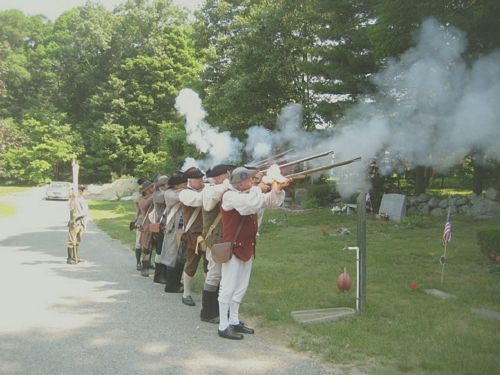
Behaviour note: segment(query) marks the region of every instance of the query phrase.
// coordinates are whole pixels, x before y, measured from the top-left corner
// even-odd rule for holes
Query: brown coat
[[[140,232],[141,230],[140,241],[141,247],[146,250],[150,250],[151,246],[152,234],[149,230],[148,227],[150,223],[148,215],[153,208],[153,198],[153,195],[143,196],[138,199],[138,204],[140,211],[140,222],[137,224],[140,225]]]

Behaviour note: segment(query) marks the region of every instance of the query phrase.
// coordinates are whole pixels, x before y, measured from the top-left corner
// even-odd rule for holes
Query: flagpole
[[[444,241],[444,252],[442,257],[441,258],[442,267],[441,274],[441,284],[443,283],[444,279],[444,269],[447,262],[446,256],[447,248],[448,241]],[[450,207],[448,207],[448,210],[446,223],[448,223],[450,218]]]

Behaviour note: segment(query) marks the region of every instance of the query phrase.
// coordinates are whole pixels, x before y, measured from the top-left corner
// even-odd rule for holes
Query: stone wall
[[[420,215],[445,216],[449,207],[451,214],[461,213],[476,218],[500,218],[500,193],[495,189],[491,188],[479,195],[472,194],[468,196],[451,196],[444,198],[432,197],[424,194],[414,197],[407,197],[407,215]]]

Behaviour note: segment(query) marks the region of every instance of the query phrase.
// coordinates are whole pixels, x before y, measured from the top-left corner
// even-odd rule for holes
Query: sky
[[[29,15],[43,14],[52,20],[56,19],[63,12],[70,9],[84,4],[87,0],[0,0],[0,11],[13,8],[18,9]],[[190,10],[196,9],[204,0],[172,0],[175,5],[182,6]],[[126,0],[93,0],[93,2],[99,3],[105,6],[107,9],[112,10],[117,5],[125,1]]]

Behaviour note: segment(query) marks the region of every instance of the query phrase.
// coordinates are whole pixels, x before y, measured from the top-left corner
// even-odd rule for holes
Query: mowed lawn
[[[0,217],[4,217],[14,215],[16,211],[15,205],[9,202],[2,201],[2,196],[18,193],[30,189],[29,187],[6,186],[0,186]]]
[[[476,239],[478,230],[500,229],[500,220],[476,220],[462,216],[453,217],[453,236],[448,248],[448,260],[442,284],[439,259],[443,252],[441,241],[445,218],[411,217],[402,223],[384,222],[369,217],[367,224],[367,307],[365,311],[343,321],[318,325],[301,326],[293,321],[291,311],[346,306],[355,308],[355,287],[345,294],[336,291],[336,280],[344,265],[355,282],[355,253],[344,251],[344,246],[356,246],[356,215],[335,216],[326,208],[296,213],[282,210],[267,210],[259,238],[250,287],[241,310],[243,317],[253,320],[260,332],[264,331],[298,350],[310,352],[338,365],[345,365],[346,372],[355,367],[367,373],[390,374],[408,373],[479,374],[496,374],[500,368],[500,320],[474,314],[472,309],[487,309],[500,311],[500,270],[479,251]],[[91,202],[91,208],[94,221],[99,227],[131,248],[135,235],[128,230],[128,224],[135,213],[132,202]],[[457,298],[445,300],[426,293],[424,289],[437,289],[453,294]],[[201,293],[202,273],[198,272],[194,291]],[[337,228],[348,228],[351,235],[337,235]],[[409,288],[412,281],[417,284],[416,291]],[[131,268],[135,264],[131,254]]]

